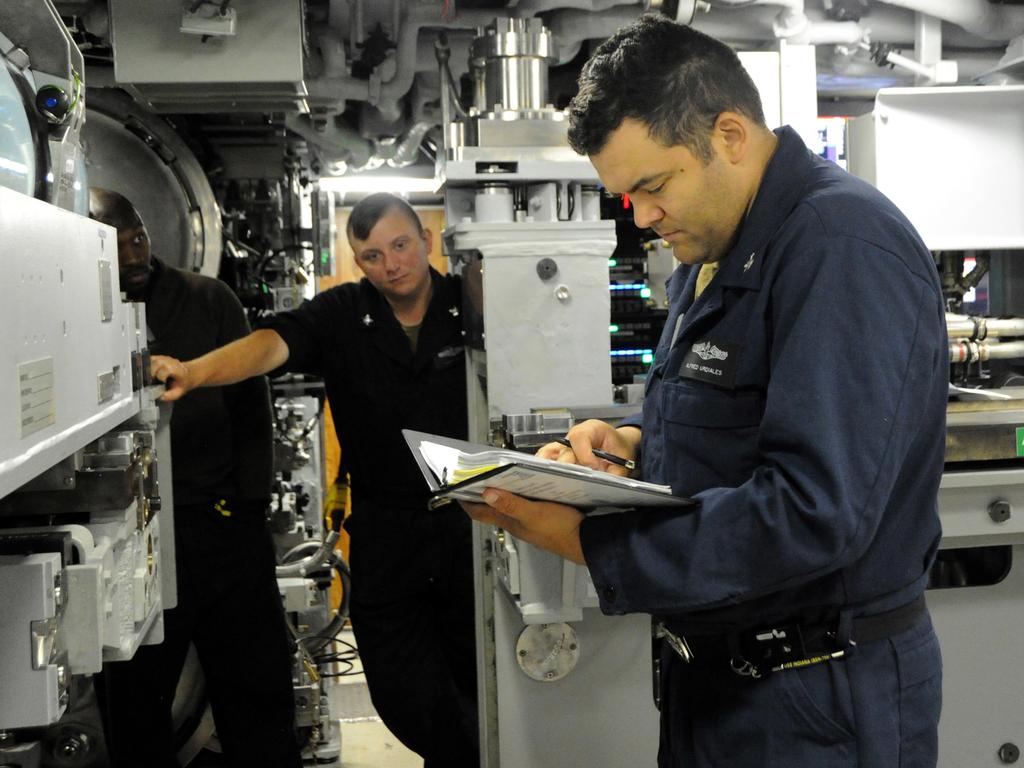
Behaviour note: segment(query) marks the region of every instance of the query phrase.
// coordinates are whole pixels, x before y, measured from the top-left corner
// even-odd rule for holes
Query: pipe
[[[882,0],[882,2],[912,10],[939,18],[989,40],[1008,41],[1024,33],[1024,8],[993,4],[986,0]]]
[[[617,6],[629,5],[635,7],[635,13],[634,18],[644,11],[644,3],[634,0],[523,0],[509,10],[513,15],[522,18],[560,9],[575,9],[593,13],[605,11]]]
[[[1024,358],[1024,341],[1007,342],[992,344],[970,341],[960,341],[949,344],[949,355],[951,363],[965,363],[969,364],[974,362],[1001,359],[1015,359]]]
[[[959,315],[947,315],[946,322],[947,332],[950,337],[967,340],[983,340],[987,338],[1006,337],[1024,337],[1024,318],[997,318],[971,317]]]
[[[320,541],[310,540],[299,543],[290,549],[281,556],[280,560],[282,564],[288,564],[296,557],[304,553],[318,551],[321,545]]]
[[[315,553],[296,562],[277,566],[274,572],[278,578],[291,576],[304,577],[309,573],[322,568],[328,560],[332,557],[335,544],[340,537],[339,533],[332,530],[327,534]]]
[[[555,13],[548,20],[547,27],[557,40],[558,64],[566,64],[574,58],[584,40],[609,37],[622,27],[634,21],[639,17],[640,9],[636,8],[617,8],[597,13],[584,10],[566,10]]]
[[[758,0],[757,4],[781,6],[782,8],[773,21],[772,26],[773,33],[777,39],[789,39],[807,32],[809,28],[809,20],[804,11],[804,0]]]
[[[308,115],[285,114],[285,124],[287,128],[321,149],[349,158],[347,162],[353,166],[364,166],[374,154],[374,145],[354,131],[339,124],[338,120],[332,119],[326,122],[322,131],[313,126]]]
[[[869,97],[873,100],[880,83],[885,82],[887,87],[910,86],[914,85],[914,77],[907,70],[882,68],[866,57],[846,58],[838,51],[819,50],[819,63],[826,62],[825,66],[819,66],[818,96]],[[967,84],[983,73],[989,71],[998,64],[999,54],[976,50],[969,50],[946,54],[956,60],[959,82]],[[866,82],[865,88],[859,88],[855,83],[862,80]],[[830,80],[829,76],[835,77],[835,84]]]
[[[398,103],[410,89],[415,75],[419,30],[424,27],[437,25],[437,8],[429,5],[419,5],[408,7],[402,25],[396,49],[396,68],[393,76],[380,84],[379,92],[374,94],[375,88],[371,87],[369,100],[386,114],[389,108]],[[463,10],[445,26],[451,28],[475,29],[492,23],[496,15],[494,11]]]
[[[735,13],[720,13],[712,12],[699,15],[690,26],[711,36],[733,44],[762,46],[766,39],[775,36],[778,23],[778,15],[773,8],[763,5],[757,5]],[[833,44],[854,44],[864,37],[864,29],[860,23],[851,21],[839,22],[828,19],[821,11],[807,10],[804,14],[808,21],[802,31],[795,32],[786,39],[791,43],[824,45]],[[906,24],[902,25],[913,39],[909,14]]]
[[[787,38],[790,43],[797,44],[824,45],[855,45],[863,38],[865,32],[857,22],[850,21],[814,20],[809,16],[809,23],[804,31]]]
[[[388,166],[396,168],[403,168],[413,164],[417,160],[420,146],[427,132],[432,128],[434,124],[425,122],[419,122],[412,126],[401,140],[397,143],[393,154],[387,161]]]
[[[311,654],[317,654],[331,642],[342,629],[350,613],[351,595],[351,573],[348,565],[336,550],[327,563],[335,569],[341,584],[341,601],[333,617],[326,627],[313,634],[299,638],[302,645]]]
[[[820,9],[806,8],[804,12],[810,22],[807,30],[802,34],[789,38],[790,42],[817,44],[853,44],[860,40],[867,31],[872,42],[883,42],[911,48],[915,40],[915,15],[913,11],[894,5],[881,5],[872,7],[871,14],[858,21],[837,22],[828,18]],[[761,44],[773,35],[772,27],[777,17],[776,9],[760,4],[735,12],[720,12],[717,6],[710,12],[697,15],[691,26],[711,36],[733,44]],[[994,43],[960,28],[953,26],[943,30],[943,44],[948,49],[976,48],[986,49],[994,47]],[[1004,36],[1003,43],[1010,38]]]

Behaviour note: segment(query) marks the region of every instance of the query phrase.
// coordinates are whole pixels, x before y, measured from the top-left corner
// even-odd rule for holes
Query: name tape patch
[[[720,387],[733,389],[739,354],[739,344],[728,344],[708,339],[694,343],[685,356],[679,370],[679,376],[713,384]]]

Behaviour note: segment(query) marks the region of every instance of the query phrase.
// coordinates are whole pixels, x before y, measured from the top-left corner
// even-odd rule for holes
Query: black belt
[[[763,628],[711,636],[682,634],[673,631],[671,621],[666,620],[659,624],[659,634],[686,663],[712,663],[727,660],[737,674],[759,677],[769,672],[796,668],[840,658],[850,654],[856,645],[869,643],[899,634],[914,627],[926,611],[924,594],[911,602],[886,612],[850,619],[846,628],[840,619],[820,624],[791,622]]]

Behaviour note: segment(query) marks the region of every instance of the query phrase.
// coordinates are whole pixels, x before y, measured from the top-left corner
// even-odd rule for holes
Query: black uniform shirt
[[[173,405],[171,430],[173,487],[176,505],[204,504],[225,497],[264,501],[269,498],[272,475],[272,426],[268,387],[262,375],[229,387],[199,388]],[[150,343],[150,352],[189,361],[250,332],[243,308],[229,286],[218,280],[173,268],[153,259],[154,272],[149,285],[146,306],[147,323],[154,338]]]
[[[350,474],[354,511],[366,502],[419,510],[424,508],[428,494],[427,486],[400,432],[404,428],[461,438],[466,434],[466,386],[460,305],[461,297],[459,277],[441,275],[431,268],[432,297],[421,326],[415,355],[409,340],[384,297],[364,278],[361,282],[340,285],[322,293],[295,310],[277,315],[264,326],[276,331],[289,346],[289,360],[278,372],[293,370],[324,377],[345,467]]]

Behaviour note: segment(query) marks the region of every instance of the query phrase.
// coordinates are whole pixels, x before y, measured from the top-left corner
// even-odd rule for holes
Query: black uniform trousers
[[[360,504],[345,525],[351,536],[350,563],[352,574],[351,622],[373,705],[391,732],[405,745],[425,758],[424,768],[475,768],[479,763],[472,552],[469,518],[456,504],[429,513],[423,506],[408,509]]]
[[[291,666],[291,647],[274,573],[275,559],[272,541],[263,516],[255,509],[244,510],[228,501],[229,517],[206,505],[176,507],[175,516],[178,607],[164,613],[165,638],[162,644],[142,647],[130,661],[107,664],[97,680],[97,693],[106,713],[105,732],[112,768],[178,768],[171,705],[190,643],[196,646],[219,738],[228,765],[237,768],[298,768],[301,764],[295,734]]]
[[[685,662],[665,643],[661,653],[661,738],[658,768],[911,768],[934,768],[937,762],[937,729],[941,705],[942,662],[939,647],[929,616],[924,616],[916,626],[897,635],[857,646],[847,657],[796,669],[775,672],[759,679],[737,675],[730,667],[727,649],[718,660]]]

